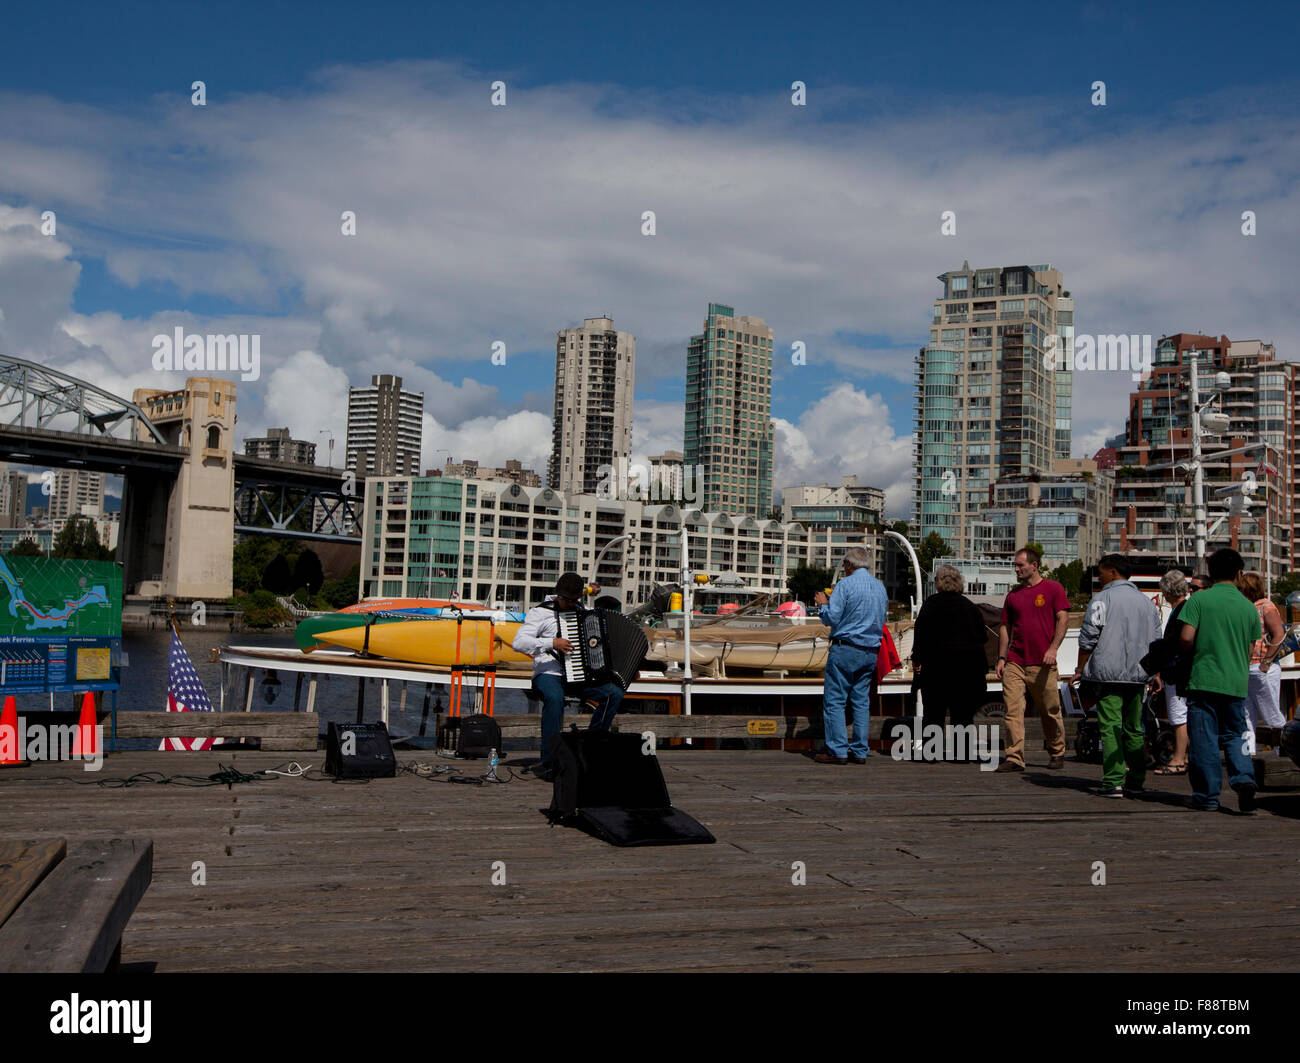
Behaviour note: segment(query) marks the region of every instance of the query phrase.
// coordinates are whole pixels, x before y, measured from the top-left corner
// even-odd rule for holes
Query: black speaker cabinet
[[[672,806],[657,755],[645,751],[641,735],[588,730],[562,733],[552,738],[551,753],[556,772],[551,808],[545,810],[552,822],[576,827],[617,846],[665,845],[715,842],[714,836],[691,816]]]
[[[330,722],[327,729],[325,772],[343,778],[394,777],[396,772],[396,762],[387,728],[383,723],[341,724]]]

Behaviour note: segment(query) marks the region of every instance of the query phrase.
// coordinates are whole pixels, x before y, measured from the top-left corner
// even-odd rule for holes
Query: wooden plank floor
[[[509,785],[479,788],[406,775],[359,785],[282,778],[233,787],[185,789],[175,785],[104,789],[78,764],[43,764],[0,772],[2,837],[149,835],[155,844],[154,880],[127,927],[122,956],[126,969],[168,971],[703,971],[1294,971],[1300,939],[1300,794],[1265,795],[1255,816],[1185,811],[1186,779],[1148,780],[1166,789],[1143,800],[1107,801],[1089,795],[1101,768],[1068,761],[1064,772],[1046,772],[1039,752],[1024,775],[997,776],[967,765],[900,763],[875,755],[866,766],[829,767],[789,753],[665,750],[660,755],[674,804],[709,826],[718,845],[617,849],[572,829],[550,828],[538,809],[548,803],[550,788],[526,776]],[[150,770],[207,774],[221,761],[248,772],[284,762],[286,754],[229,751],[203,754],[120,753],[106,759],[103,778]],[[447,764],[433,754],[403,752],[400,762]],[[791,884],[796,860],[806,867],[806,885]],[[1096,860],[1105,863],[1106,885],[1092,885]],[[505,863],[505,885],[491,884],[496,861]],[[205,864],[206,885],[193,884],[195,861]],[[297,755],[319,767],[324,755]]]

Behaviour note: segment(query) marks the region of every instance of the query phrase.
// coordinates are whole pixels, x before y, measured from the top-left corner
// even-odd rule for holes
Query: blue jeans
[[[551,739],[562,731],[565,694],[562,678],[556,673],[544,673],[533,677],[533,688],[542,696],[542,740],[541,747],[542,761],[547,764],[551,758]],[[602,685],[587,687],[582,692],[584,707],[590,708],[592,715],[588,729],[609,730],[625,693],[617,684],[607,683]]]
[[[823,716],[825,742],[828,753],[841,759],[849,755],[861,758],[868,757],[868,736],[870,705],[870,689],[878,654],[877,650],[866,651],[844,644],[833,644],[829,651],[825,670]],[[853,714],[853,743],[848,745],[846,713],[851,703]]]
[[[1188,773],[1193,791],[1193,803],[1198,807],[1213,809],[1218,806],[1222,775],[1219,750],[1223,750],[1227,760],[1230,787],[1235,790],[1243,783],[1255,783],[1252,761],[1245,751],[1246,732],[1245,699],[1212,692],[1189,690],[1186,694],[1188,709]]]

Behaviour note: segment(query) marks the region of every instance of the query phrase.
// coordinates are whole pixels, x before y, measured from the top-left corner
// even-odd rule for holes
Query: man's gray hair
[[[955,567],[949,564],[943,564],[936,569],[934,578],[936,590],[942,592],[954,592],[961,593],[964,589],[964,580],[960,571]]]
[[[1182,571],[1176,569],[1168,571],[1161,579],[1160,587],[1165,597],[1172,601],[1187,596],[1189,588],[1187,578]]]
[[[862,547],[851,547],[846,552],[843,560],[849,564],[853,569],[865,569],[869,566],[870,558],[866,549]]]

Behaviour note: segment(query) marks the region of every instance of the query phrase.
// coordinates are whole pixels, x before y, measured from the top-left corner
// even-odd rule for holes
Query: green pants
[[[1102,786],[1108,788],[1124,785],[1141,786],[1145,779],[1145,739],[1142,718],[1142,709],[1144,686],[1140,684],[1100,684],[1100,697],[1096,708],[1098,719],[1103,762]]]

